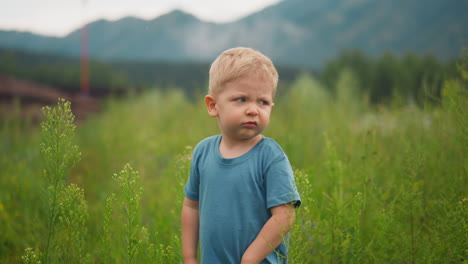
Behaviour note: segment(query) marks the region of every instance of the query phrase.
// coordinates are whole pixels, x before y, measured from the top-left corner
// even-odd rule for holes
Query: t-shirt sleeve
[[[294,179],[294,174],[289,161],[286,155],[282,155],[270,164],[267,169],[265,175],[265,184],[267,197],[267,208],[269,209],[276,206],[288,203],[293,203],[295,207],[299,207],[301,203],[300,196],[297,190]]]
[[[192,160],[190,168],[190,174],[185,186],[184,191],[184,195],[188,198],[192,200],[199,200],[199,189],[200,177],[197,166],[197,148],[195,148],[192,158]]]

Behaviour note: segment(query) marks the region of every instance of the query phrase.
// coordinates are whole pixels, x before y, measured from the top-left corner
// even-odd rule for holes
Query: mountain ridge
[[[432,54],[442,60],[447,60],[459,56],[468,43],[468,19],[464,14],[468,12],[468,1],[449,0],[445,1],[433,0],[396,0],[391,2],[374,0],[285,0],[257,12],[230,23],[215,23],[203,21],[193,15],[181,10],[175,10],[150,20],[129,16],[113,21],[101,19],[88,24],[89,40],[89,53],[92,57],[105,60],[153,60],[210,62],[223,50],[235,46],[249,46],[260,50],[279,64],[319,68],[328,60],[337,56],[340,51],[348,49],[358,49],[369,55],[378,55],[386,51],[402,54],[410,52],[422,54]],[[52,52],[63,55],[80,56],[81,31],[77,29],[62,38],[42,36],[29,33],[10,31],[0,31],[0,47]]]

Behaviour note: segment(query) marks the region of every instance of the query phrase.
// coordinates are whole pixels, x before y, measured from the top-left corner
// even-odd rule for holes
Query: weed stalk
[[[73,166],[80,160],[81,156],[77,146],[73,143],[75,132],[74,116],[71,111],[71,104],[63,99],[59,99],[57,106],[52,108],[47,106],[42,109],[45,119],[41,126],[42,142],[40,146],[45,166],[44,171],[44,175],[48,182],[47,194],[49,198],[47,239],[44,252],[43,262],[48,264],[51,253],[51,250],[56,228],[56,219],[59,213],[58,195],[63,188],[63,180]]]

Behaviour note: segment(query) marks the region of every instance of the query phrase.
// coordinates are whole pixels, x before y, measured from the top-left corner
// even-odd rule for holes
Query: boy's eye
[[[265,105],[269,105],[269,102],[265,100],[260,100],[260,104]]]
[[[246,102],[246,98],[242,97],[240,98],[236,98],[235,101],[238,102]]]

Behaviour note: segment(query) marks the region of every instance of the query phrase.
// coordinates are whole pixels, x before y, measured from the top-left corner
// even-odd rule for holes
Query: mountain
[[[397,54],[412,52],[418,54],[431,54],[443,60],[451,59],[459,56],[468,43],[468,1],[454,0],[398,0],[390,1],[368,0],[284,0],[276,4],[232,23],[219,24],[202,21],[187,13],[177,10],[150,20],[128,17],[115,21],[99,20],[89,24],[89,52],[92,57],[108,60],[158,60],[182,62],[187,61],[211,62],[223,49],[236,46],[249,46],[260,50],[271,57],[278,64],[312,67],[320,67],[329,59],[335,57],[343,50],[358,49],[369,55],[378,55],[386,51],[391,51]],[[7,31],[0,31],[0,47],[52,52],[63,55],[80,56],[81,33],[79,29],[62,38],[43,36],[25,32]]]

